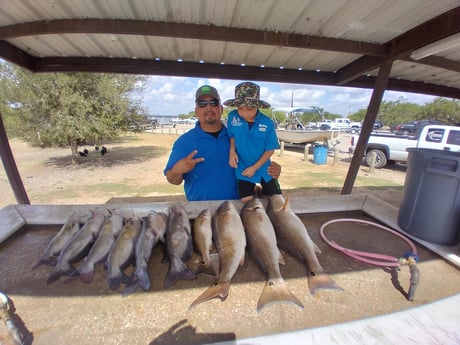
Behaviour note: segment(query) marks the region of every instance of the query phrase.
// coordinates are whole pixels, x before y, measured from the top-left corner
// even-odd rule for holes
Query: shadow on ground
[[[71,155],[62,157],[52,157],[44,163],[48,166],[59,168],[80,167],[112,167],[130,164],[141,163],[149,160],[153,158],[160,157],[168,153],[169,149],[159,146],[147,146],[129,147],[115,146],[109,148],[107,153],[103,155],[100,152],[93,149],[88,152],[87,156],[81,157],[83,156],[72,157]]]

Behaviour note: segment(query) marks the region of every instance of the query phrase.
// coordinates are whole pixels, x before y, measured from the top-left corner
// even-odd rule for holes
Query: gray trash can
[[[398,225],[407,232],[425,241],[446,245],[453,245],[459,242],[460,238],[460,152],[415,148],[408,148],[408,163],[402,199],[398,214]]]

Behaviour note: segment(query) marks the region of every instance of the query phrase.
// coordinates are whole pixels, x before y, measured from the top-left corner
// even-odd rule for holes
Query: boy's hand
[[[256,171],[256,169],[255,168],[251,166],[251,167],[246,168],[242,173],[243,176],[250,177],[254,176],[254,175]]]

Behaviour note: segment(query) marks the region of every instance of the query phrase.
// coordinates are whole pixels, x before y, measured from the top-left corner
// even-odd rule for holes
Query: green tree
[[[0,63],[0,89],[4,90],[0,95],[1,106],[12,109],[14,116],[13,133],[32,145],[44,147],[63,147],[70,146],[72,155],[76,156],[78,152],[78,146],[84,144],[98,144],[119,136],[125,127],[127,119],[140,110],[140,102],[133,99],[134,92],[142,87],[144,78],[139,76],[93,73],[52,73],[34,74],[15,66],[5,63]]]
[[[431,102],[425,105],[422,109],[421,114],[421,118],[431,119],[435,119],[449,125],[460,125],[460,101],[443,98],[436,98]]]

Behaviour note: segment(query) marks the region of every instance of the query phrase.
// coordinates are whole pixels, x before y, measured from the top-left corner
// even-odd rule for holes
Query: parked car
[[[381,120],[375,120],[373,127],[375,131],[376,130],[379,129],[383,127],[383,124]]]
[[[395,134],[402,135],[413,135],[417,136],[423,128],[427,125],[441,125],[443,124],[439,121],[435,120],[421,120],[417,121],[411,121],[407,123],[401,124],[396,126],[393,131]]]
[[[185,123],[188,124],[195,124],[197,120],[197,118],[195,117],[192,117],[185,119]]]
[[[371,134],[368,140],[364,154],[366,162],[369,166],[373,152],[375,155],[375,168],[382,168],[389,163],[400,162],[407,163],[408,153],[407,149],[413,147],[434,149],[447,151],[460,152],[460,127],[440,125],[427,125],[420,131],[418,136],[404,136],[381,132]],[[348,151],[354,153],[359,136],[353,136],[351,139],[351,146]]]
[[[155,129],[158,127],[159,127],[159,123],[157,119],[153,119],[150,124],[150,129],[154,130]]]
[[[128,130],[131,131],[138,132],[142,131],[142,127],[139,123],[135,122],[131,123],[129,123],[127,127]]]

